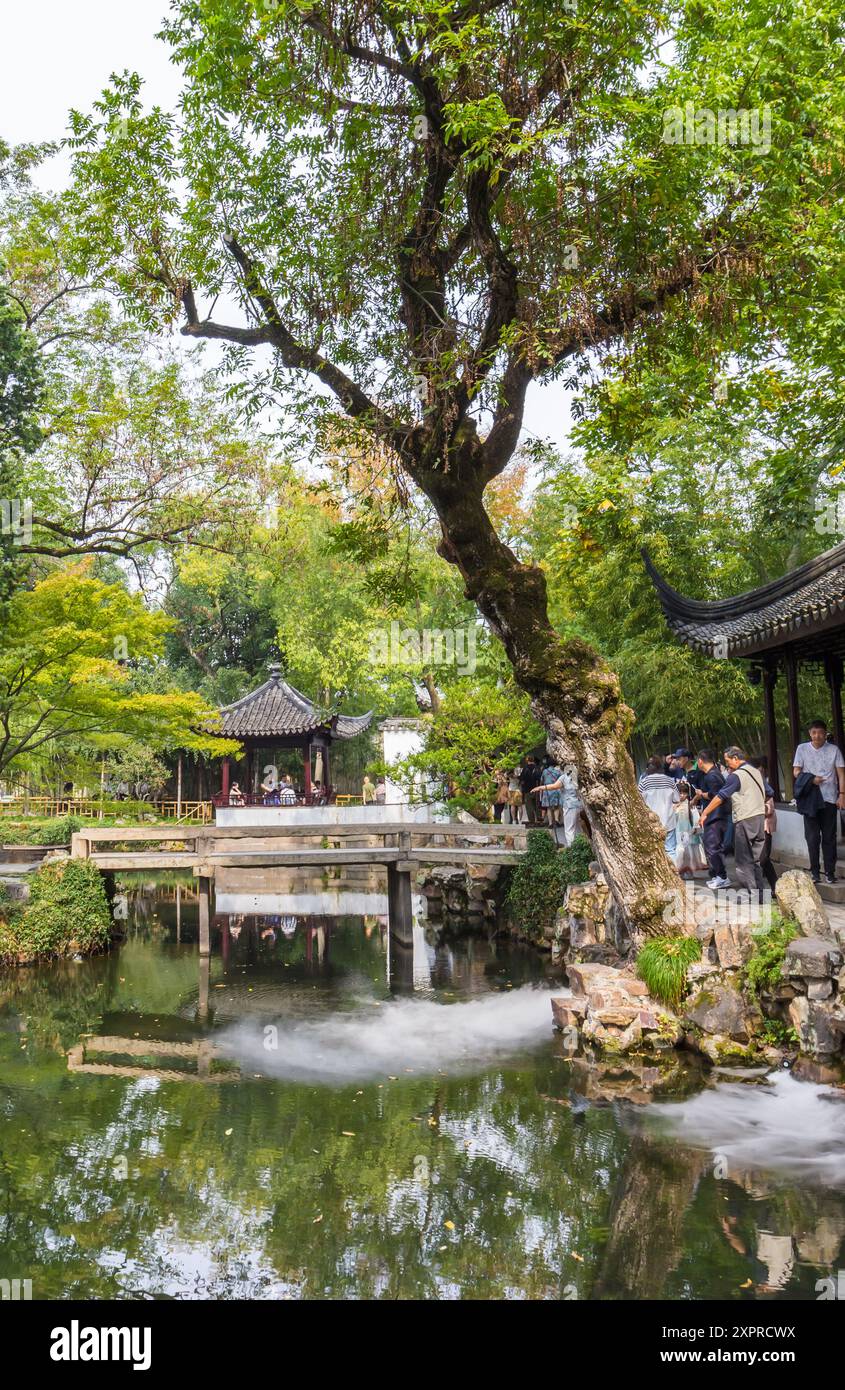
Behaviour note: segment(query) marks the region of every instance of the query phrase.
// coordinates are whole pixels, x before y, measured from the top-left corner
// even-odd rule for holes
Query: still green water
[[[845,1261],[845,1106],[838,1091],[783,1075],[761,1084],[707,1081],[692,1060],[675,1060],[664,1075],[636,1066],[607,1068],[567,1055],[551,1028],[549,965],[539,955],[477,938],[417,941],[413,994],[395,994],[388,985],[384,925],[374,918],[231,918],[205,971],[196,951],[196,904],[180,900],[178,937],[173,887],[130,890],[127,940],[105,957],[0,975],[0,1278],[32,1279],[34,1298],[214,1298],[811,1299]]]

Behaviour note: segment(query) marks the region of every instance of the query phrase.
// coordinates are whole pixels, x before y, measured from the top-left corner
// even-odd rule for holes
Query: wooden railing
[[[212,801],[167,800],[152,802],[101,800],[94,798],[55,798],[31,796],[0,803],[0,818],[14,819],[23,815],[47,818],[59,818],[67,816],[77,816],[88,819],[95,819],[102,815],[110,816],[147,815],[180,822],[210,824],[213,819],[214,809]]]
[[[496,823],[434,822],[397,821],[391,822],[333,823],[327,818],[324,824],[291,823],[262,826],[192,826],[181,824],[177,827],[154,825],[143,826],[85,827],[72,836],[72,856],[87,859],[100,844],[162,841],[193,846],[192,855],[215,853],[215,841],[282,839],[312,839],[334,841],[349,839],[377,839],[388,845],[411,848],[417,840],[516,841],[523,848],[529,831],[544,830],[549,833],[548,827],[525,824],[506,826]]]

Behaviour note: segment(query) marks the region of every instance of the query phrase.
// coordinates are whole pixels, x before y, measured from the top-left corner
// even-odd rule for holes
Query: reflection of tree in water
[[[608,1241],[590,1298],[642,1299],[706,1297],[772,1296],[815,1297],[815,1281],[838,1269],[845,1230],[845,1202],[839,1194],[779,1182],[766,1173],[738,1170],[724,1176],[712,1153],[635,1135],[618,1177],[610,1203]]]
[[[374,1083],[317,1086],[251,1076],[220,1086],[69,1073],[53,1042],[58,1024],[66,1046],[82,1032],[212,1036],[214,1018],[252,1019],[259,1031],[279,1001],[305,1018],[320,1008],[355,1007],[353,988],[384,992],[384,942],[358,922],[334,931],[327,964],[308,963],[299,931],[264,948],[254,964],[210,958],[209,1027],[197,1026],[198,958],[191,947],[134,937],[111,957],[18,975],[0,1018],[10,1023],[0,1037],[3,1125],[0,1135],[0,1277],[32,1270],[38,1297],[114,1297],[148,1293],[193,1296],[640,1298],[737,1296],[749,1276],[757,1287],[781,1277],[789,1239],[795,1252],[790,1284],[806,1290],[838,1260],[845,1212],[841,1197],[774,1183],[762,1174],[713,1178],[712,1155],[642,1138],[623,1117],[641,1112],[655,1082],[654,1067],[599,1067],[565,1057],[553,1041],[527,1058],[468,1076],[408,1074],[397,1056]],[[454,941],[448,947],[472,986],[501,987],[504,958],[479,940],[471,952]],[[675,1096],[699,1084],[696,1072],[674,1057],[661,1083]],[[27,1016],[28,1051],[21,1050],[17,1019]]]
[[[701,1175],[709,1165],[708,1155],[678,1147],[661,1148],[640,1137],[634,1137],[626,1155],[612,1195],[608,1221],[609,1233],[601,1265],[589,1297],[601,1299],[655,1299],[663,1297],[667,1276],[681,1258],[684,1220]]]

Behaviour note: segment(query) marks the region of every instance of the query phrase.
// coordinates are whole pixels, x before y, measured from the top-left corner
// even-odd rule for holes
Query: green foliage
[[[800,929],[794,921],[785,917],[778,909],[772,908],[769,915],[769,920],[765,927],[755,929],[753,933],[754,945],[753,953],[743,969],[741,976],[743,986],[749,993],[758,998],[764,993],[774,990],[781,981],[781,971],[788,945],[800,935]]]
[[[424,750],[406,760],[405,769],[409,777],[423,773],[456,806],[480,817],[487,815],[495,793],[495,774],[514,767],[524,754],[534,750],[544,742],[544,733],[531,714],[528,698],[510,680],[499,683],[466,677],[449,688],[428,727]]]
[[[586,881],[593,852],[589,841],[582,835],[577,835],[571,846],[560,850],[546,831],[536,829],[528,832],[526,853],[513,871],[506,899],[510,916],[522,932],[536,940],[541,940],[545,928],[553,923],[567,886]]]
[[[65,846],[70,844],[71,836],[82,828],[83,822],[80,817],[71,815],[54,819],[36,827],[31,831],[27,842],[36,845]]]
[[[31,589],[16,591],[9,605],[8,620],[0,653],[0,716],[6,735],[0,746],[0,772],[17,759],[29,756],[55,739],[142,739],[159,748],[178,746],[211,753],[237,751],[238,745],[202,732],[203,724],[213,720],[217,712],[192,692],[154,691],[133,687],[133,668],[157,662],[169,620],[161,613],[148,610],[139,594],[130,594],[122,584],[109,584],[90,578],[83,566],[55,571]]]
[[[686,973],[689,965],[701,959],[701,943],[693,936],[655,938],[646,942],[637,956],[636,965],[637,974],[647,985],[651,995],[675,1009],[680,1003],[687,988]]]
[[[780,1019],[765,1019],[762,1024],[761,1035],[762,1040],[766,1045],[781,1048],[788,1048],[798,1044],[799,1038],[797,1031]]]
[[[30,898],[21,916],[0,924],[0,961],[15,963],[78,954],[87,954],[105,948],[110,942],[111,918],[102,876],[95,866],[85,861],[67,859],[44,865],[30,879]]]

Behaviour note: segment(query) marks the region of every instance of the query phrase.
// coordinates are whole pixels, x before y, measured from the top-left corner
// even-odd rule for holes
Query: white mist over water
[[[217,1040],[220,1051],[240,1063],[244,1070],[286,1079],[342,1084],[407,1073],[430,1074],[442,1069],[453,1073],[477,1071],[552,1039],[551,993],[527,987],[448,1005],[410,998],[389,1001],[364,1013],[337,1013],[308,1021],[276,1020],[277,1038],[267,1032],[268,1019],[239,1023],[223,1031]]]
[[[797,1177],[835,1187],[845,1187],[845,1094],[836,1088],[798,1080],[786,1072],[773,1073],[764,1084],[720,1083],[679,1104],[661,1104],[652,1108],[649,1119],[657,1122],[662,1132],[668,1132],[691,1146],[708,1148],[727,1159],[728,1177],[732,1171],[754,1169]]]

